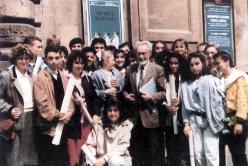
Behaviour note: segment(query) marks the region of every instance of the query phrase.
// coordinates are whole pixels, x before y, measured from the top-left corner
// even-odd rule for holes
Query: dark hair
[[[60,51],[58,52],[62,53],[63,52],[67,58],[68,54],[68,49],[64,46],[60,46]]]
[[[168,50],[168,47],[165,41],[159,40],[158,40],[154,42],[153,45],[152,49],[154,53],[156,45],[159,43],[163,44],[165,48],[165,50]]]
[[[95,61],[95,64],[90,66],[88,65],[88,61],[86,55],[88,52],[92,52],[94,55],[95,56],[96,56],[96,52],[94,48],[90,47],[86,47],[82,49],[82,51],[81,55],[83,59],[84,65],[84,70],[88,71],[92,71],[92,72],[98,69],[97,65],[97,61]]]
[[[91,47],[95,48],[93,47],[98,43],[105,45],[103,46],[106,47],[106,41],[102,38],[94,38],[91,43]]]
[[[16,47],[12,48],[11,52],[11,56],[9,60],[11,64],[16,65],[17,59],[22,56],[26,55],[27,56],[31,59],[32,57],[32,53],[22,44],[18,44]]]
[[[111,51],[113,54],[115,58],[117,55],[117,51],[118,51],[115,46],[109,45],[111,46],[107,46],[105,49],[105,51]]]
[[[190,70],[190,63],[193,58],[199,58],[202,64],[203,69],[202,67],[202,69],[201,76],[209,74],[209,71],[206,65],[204,56],[201,53],[197,52],[192,52],[194,53],[190,53],[188,56],[188,70],[189,72],[186,78],[187,79],[182,80],[184,81],[188,81],[187,82],[191,83],[195,80],[197,79],[197,78],[194,73]]]
[[[118,121],[117,119],[117,124],[119,124],[126,120],[127,119],[127,115],[126,117],[123,107],[124,108],[121,102],[112,98],[107,99],[104,105],[103,114],[102,118],[103,128],[112,127],[111,125],[111,121],[108,118],[107,113],[108,109],[112,106],[116,106],[119,110],[120,114]]]
[[[133,48],[132,44],[128,42],[123,42],[125,43],[120,44],[118,48],[119,49],[124,48],[122,47],[128,46],[131,51]]]
[[[126,68],[128,64],[127,61],[127,55],[125,51],[121,49],[118,49],[116,55],[115,54],[114,59],[118,58],[118,54],[120,54],[120,53],[124,55],[124,63],[123,68]]]
[[[130,51],[126,56],[126,57],[127,66],[131,64],[129,64],[129,59],[132,58],[136,60],[137,61],[136,51],[134,49]]]
[[[60,49],[60,46],[55,44],[50,44],[46,46],[45,51],[45,58],[47,58],[48,53],[51,52],[59,53]]]
[[[78,60],[82,62],[82,64],[84,64],[84,60],[83,57],[82,57],[80,52],[76,51],[74,52],[73,52],[68,56],[66,64],[67,69],[69,72],[70,74],[72,71],[73,63]]]
[[[199,51],[199,49],[201,46],[205,46],[205,48],[210,44],[204,42],[197,45],[197,51]],[[204,50],[205,53],[205,49]]]
[[[82,49],[82,56],[85,56],[87,54],[85,53],[92,52],[95,56],[96,54],[96,52],[94,48],[92,47],[86,47]]]
[[[189,43],[182,38],[178,38],[180,39],[177,39],[173,42],[171,50],[174,51],[175,51],[176,44],[179,42],[183,42],[183,44],[184,44],[186,49],[188,50],[189,49],[188,44]]]
[[[32,45],[34,40],[35,42],[36,40],[40,42],[42,42],[42,39],[36,36],[29,36],[25,38],[23,44]]]
[[[74,44],[79,44],[83,45],[84,43],[84,41],[80,38],[75,38],[71,39],[71,41],[69,43],[69,44],[70,50]]]
[[[218,58],[220,58],[226,62],[229,61],[229,63],[230,67],[234,67],[234,65],[232,57],[228,52],[224,51],[218,51],[214,56],[213,54],[213,59],[216,60]]]
[[[51,44],[60,46],[60,39],[57,35],[53,34],[52,36],[48,37],[46,42],[46,46]]]
[[[186,66],[185,64],[185,60],[179,53],[175,52],[171,52],[173,51],[169,52],[168,53],[167,60],[164,67],[165,69],[165,75],[168,80],[167,76],[168,78],[169,74],[171,74],[170,64],[170,60],[173,58],[174,58],[178,59],[179,69],[177,73],[177,75],[183,74],[182,73],[182,71],[185,70]]]
[[[118,49],[116,55],[115,54],[114,58],[117,58],[117,56],[120,52],[121,53],[125,56],[126,55],[125,51],[124,51],[120,49]]]

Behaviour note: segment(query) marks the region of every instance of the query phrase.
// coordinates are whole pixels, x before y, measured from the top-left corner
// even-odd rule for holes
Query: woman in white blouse
[[[86,144],[90,150],[96,158],[95,166],[102,166],[106,164],[110,166],[121,166],[119,165],[127,166],[131,165],[131,158],[129,155],[128,148],[130,144],[131,131],[133,124],[129,120],[125,120],[124,112],[121,109],[120,103],[118,101],[110,100],[106,102],[104,108],[102,122],[97,125],[95,125],[88,138]]]

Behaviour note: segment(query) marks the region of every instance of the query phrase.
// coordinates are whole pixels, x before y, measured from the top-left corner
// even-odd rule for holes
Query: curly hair
[[[31,59],[33,57],[31,52],[25,47],[26,46],[22,44],[18,44],[16,47],[12,48],[11,52],[10,63],[14,65],[16,65],[17,59],[22,56],[25,56],[23,55],[27,56]]]
[[[122,108],[124,108],[121,102],[117,100],[110,98],[112,99],[109,99],[105,102],[103,112],[102,120],[103,128],[107,128],[107,127],[111,128],[111,122],[108,117],[107,114],[108,109],[112,106],[116,106],[118,109],[120,113],[119,119],[117,120],[117,124],[119,124],[126,120],[127,118],[126,113],[125,115],[125,110]]]

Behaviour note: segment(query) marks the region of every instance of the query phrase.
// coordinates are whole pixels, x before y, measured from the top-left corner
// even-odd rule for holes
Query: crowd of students
[[[247,166],[246,150],[248,102],[248,78],[246,73],[235,68],[231,55],[214,44],[202,43],[198,45],[197,52],[189,51],[188,42],[181,38],[174,41],[170,49],[164,41],[156,41],[152,43],[148,41],[137,41],[134,49],[131,43],[125,42],[118,47],[106,45],[106,41],[102,38],[93,39],[90,46],[86,46],[81,38],[73,38],[69,44],[69,52],[65,46],[61,46],[59,38],[54,35],[48,39],[43,53],[43,44],[41,38],[34,36],[30,36],[11,50],[9,61],[12,65],[0,73],[0,165],[13,166],[29,166],[33,165],[48,166],[62,165],[69,166],[89,165],[102,166],[126,166],[130,165],[139,166],[185,166],[189,165],[206,166],[222,166],[226,165],[225,146],[228,145],[234,166]],[[57,137],[59,125],[64,126],[59,143],[54,144],[54,137]],[[72,85],[72,92],[68,89]],[[189,139],[193,140],[190,144]]]

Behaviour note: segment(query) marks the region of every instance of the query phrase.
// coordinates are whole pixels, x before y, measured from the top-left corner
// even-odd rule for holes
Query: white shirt
[[[53,77],[53,78],[57,80],[58,71],[57,70],[55,71],[48,67],[47,66],[47,70]]]
[[[111,86],[111,81],[114,77],[113,73],[110,71],[104,69],[105,77],[107,82],[107,86],[108,84],[110,89]]]
[[[140,70],[141,65],[139,65],[138,70],[136,77],[136,85],[138,88],[140,77],[141,68]],[[147,69],[149,62],[149,61],[144,65],[142,66],[144,66],[143,73],[143,79],[144,79]]]
[[[29,74],[28,76],[27,71],[24,75],[16,68],[17,79],[20,85],[22,91],[21,93],[23,98],[24,104],[24,112],[34,111],[33,110],[33,104],[34,106],[33,99],[33,88],[31,84],[29,78]]]

